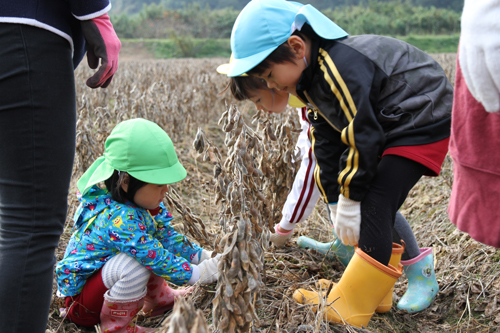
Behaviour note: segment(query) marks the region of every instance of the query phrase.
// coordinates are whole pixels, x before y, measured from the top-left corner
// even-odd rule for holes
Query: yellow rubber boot
[[[403,241],[401,246],[397,243],[393,243],[391,258],[390,257],[389,265],[393,265],[392,266],[397,268],[401,261],[401,257],[405,249],[405,245]],[[393,286],[376,309],[375,312],[380,313],[385,313],[391,310],[393,302],[393,294],[394,286]]]
[[[356,251],[339,282],[333,287],[326,300],[325,316],[328,321],[344,324],[345,323],[357,327],[366,327],[372,316],[376,308],[394,285],[397,279],[401,276],[403,267],[400,263],[397,268],[390,265],[386,266],[376,261],[358,248]],[[310,292],[303,289],[299,289],[294,292],[293,297],[298,303],[305,304],[318,305],[322,303],[318,293]],[[318,311],[317,306],[312,309]]]
[[[401,257],[404,251],[405,247],[404,241],[401,246],[397,243],[393,243],[392,252],[389,264],[394,267],[398,267],[398,266],[401,261]],[[394,287],[393,286],[376,309],[375,312],[380,313],[384,313],[388,312],[392,308],[393,294]],[[326,279],[321,279],[317,281],[316,286],[319,289],[326,290],[333,284],[332,289],[336,284],[336,283]]]

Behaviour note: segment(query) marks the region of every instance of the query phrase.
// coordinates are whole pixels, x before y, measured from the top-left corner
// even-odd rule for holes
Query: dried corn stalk
[[[269,243],[270,229],[281,217],[281,208],[292,185],[298,162],[294,154],[293,121],[288,117],[274,132],[272,122],[267,119],[260,119],[260,114],[253,118],[259,122],[256,132],[247,126],[242,116],[235,106],[230,106],[222,115],[219,124],[224,122],[223,129],[226,133],[225,144],[228,148],[228,156],[222,165],[219,151],[206,137],[203,131],[198,130],[193,146],[197,152],[204,155],[204,160],[214,163],[214,175],[216,179],[216,196],[215,203],[220,206],[220,218],[219,223],[226,233],[216,244],[216,250],[222,254],[219,264],[219,275],[217,289],[213,302],[213,311],[214,324],[220,332],[247,332],[254,321],[259,321],[255,309],[255,302],[265,274],[263,265],[264,253]]]

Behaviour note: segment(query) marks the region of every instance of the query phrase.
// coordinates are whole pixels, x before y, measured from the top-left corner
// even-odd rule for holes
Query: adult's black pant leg
[[[0,24],[0,232],[0,333],[43,333],[46,329],[52,292],[55,257],[54,253],[62,233],[67,211],[67,198],[75,150],[76,107],[74,76],[71,47],[67,40],[49,31],[27,25],[9,24]]]

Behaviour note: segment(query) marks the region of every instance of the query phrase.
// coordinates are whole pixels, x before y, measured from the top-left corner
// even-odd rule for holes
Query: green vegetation
[[[229,39],[199,39],[183,36],[175,36],[168,39],[122,39],[122,41],[127,42],[128,46],[134,48],[133,44],[137,44],[137,47],[145,47],[154,54],[155,58],[181,58],[185,57],[198,58],[223,57],[229,58],[231,52]],[[393,36],[421,49],[428,53],[457,53],[459,35],[449,35],[426,36],[412,35],[410,36]]]
[[[176,37],[168,40],[150,40],[146,41],[146,45],[150,51],[152,51],[156,58],[180,58],[187,57],[196,58],[219,57],[229,57],[231,52],[229,43],[229,39],[206,39],[182,38]]]
[[[397,36],[419,35],[458,34],[460,29],[460,13],[452,10],[433,7],[414,6],[410,3],[399,0],[385,2],[371,1],[366,5],[346,6],[322,10],[324,14],[330,18],[352,35],[361,34],[373,34]],[[235,20],[240,11],[230,8],[211,10],[209,6],[191,5],[186,6],[182,9],[168,9],[162,5],[152,4],[144,6],[139,13],[132,15],[123,14],[110,16],[119,38],[169,38],[173,30],[178,35],[192,36],[194,38],[206,38],[210,39],[229,38]]]
[[[219,9],[232,8],[240,11],[250,0],[185,0],[181,1],[175,0],[111,0],[113,7],[112,14],[119,14],[124,12],[129,14],[138,12],[142,9],[144,5],[159,4],[168,9],[184,9],[186,6],[198,4],[202,7],[208,7],[211,9]],[[309,0],[300,2],[310,4],[321,10],[332,8],[336,8],[348,6],[367,5],[375,0]],[[415,6],[430,7],[449,9],[460,12],[463,6],[463,0],[404,0],[403,2],[409,2]],[[389,2],[394,0],[378,0],[377,2]]]
[[[229,40],[232,28],[239,11],[228,6],[232,1],[218,1],[216,7],[214,1],[203,2],[204,6],[191,1],[177,2],[183,4],[183,8],[178,8],[167,1],[146,0],[140,3],[144,6],[136,14],[130,15],[123,9],[122,13],[111,16],[114,27],[120,39],[141,39],[157,58],[188,57],[229,57],[230,53]],[[353,1],[345,0],[337,2],[347,5],[323,9],[323,13],[352,35],[369,34],[396,36],[430,53],[456,52],[460,27],[460,13],[450,9],[419,6],[414,4],[429,2],[422,0],[413,2],[400,0],[383,1],[363,0]],[[129,3],[124,1],[113,1],[113,5],[131,6],[134,2]],[[445,7],[446,2],[451,9],[450,1],[441,1],[441,7]],[[224,2],[228,5],[221,9],[210,9],[221,7]]]
[[[456,53],[458,48],[459,35],[443,35],[433,36],[411,35],[412,36],[399,37],[399,39],[403,40],[410,44],[411,44],[428,53]]]

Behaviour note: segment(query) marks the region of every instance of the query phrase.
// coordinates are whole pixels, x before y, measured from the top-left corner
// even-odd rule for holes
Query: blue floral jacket
[[[135,258],[142,264],[156,274],[175,284],[180,285],[189,281],[192,274],[192,267],[190,263],[196,255],[201,256],[202,247],[190,242],[182,235],[177,233],[170,225],[172,217],[161,202],[158,215],[153,217],[148,210],[128,204],[122,204],[113,200],[107,190],[93,186],[85,196],[79,196],[80,204],[74,216],[75,225],[73,234],[69,242],[63,260],[57,263],[56,274],[59,291],[66,296],[72,296],[80,293],[87,279],[98,270],[111,258],[119,253],[125,253]]]

